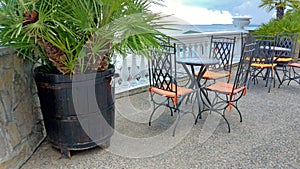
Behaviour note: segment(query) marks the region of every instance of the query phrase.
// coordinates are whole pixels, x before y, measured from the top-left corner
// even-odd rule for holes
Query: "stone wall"
[[[32,73],[32,65],[31,63],[16,56],[16,53],[8,48],[0,48],[0,169],[13,168],[19,168],[32,154],[37,147],[45,137],[46,135],[42,119],[37,92]]]

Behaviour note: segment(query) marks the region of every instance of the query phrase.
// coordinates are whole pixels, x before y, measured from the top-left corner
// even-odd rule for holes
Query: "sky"
[[[251,24],[260,24],[268,22],[274,15],[274,11],[269,13],[263,8],[257,8],[262,0],[216,0],[218,1],[210,0],[164,0],[165,7],[156,6],[151,9],[154,11],[164,13],[162,14],[172,15],[172,19],[168,19],[180,24],[232,24],[232,16],[251,16]]]

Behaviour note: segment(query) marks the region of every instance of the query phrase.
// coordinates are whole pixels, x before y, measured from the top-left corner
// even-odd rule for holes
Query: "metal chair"
[[[202,79],[209,80],[215,80],[221,78],[227,77],[227,81],[231,80],[230,79],[232,67],[233,57],[236,38],[237,37],[229,37],[213,36],[212,34],[211,39],[211,46],[209,57],[211,58],[215,58],[219,60],[219,63],[215,65],[210,66],[203,76]]]
[[[198,118],[201,118],[201,114],[207,111],[214,112],[218,113],[219,114],[223,117],[227,124],[228,128],[228,132],[230,132],[230,126],[228,121],[225,116],[225,112],[228,107],[231,112],[233,107],[234,108],[235,108],[239,114],[240,118],[240,122],[242,122],[242,116],[237,104],[240,99],[244,96],[246,95],[246,91],[247,89],[246,85],[247,83],[250,65],[250,59],[255,52],[256,48],[256,44],[254,43],[248,43],[243,45],[242,53],[240,59],[235,77],[232,83],[226,82],[228,83],[217,81],[209,86],[205,87],[208,92],[214,92],[215,94],[215,98],[213,98],[214,102],[211,102],[211,105],[207,105],[208,107],[199,112],[195,121],[195,125],[197,122]]]
[[[300,63],[289,63],[288,66],[289,68],[285,74],[285,76],[284,76],[280,85],[282,85],[284,81],[288,81],[288,85],[287,83],[288,86],[292,80],[293,81],[299,84],[300,84]]]
[[[188,110],[181,110],[180,108],[182,104],[185,104],[184,101],[187,98],[191,99],[192,101],[198,100],[199,105],[199,99],[193,100],[192,97],[186,97],[187,96],[195,96],[198,98],[196,94],[193,94],[198,91],[196,90],[185,87],[180,86],[177,84],[176,67],[176,45],[174,44],[172,45],[162,45],[161,50],[152,50],[151,53],[152,59],[148,61],[149,67],[149,79],[150,85],[149,89],[151,100],[153,103],[153,110],[150,116],[149,122],[149,126],[151,126],[152,117],[156,110],[161,106],[165,106],[169,108],[171,112],[172,117],[174,112],[177,112],[177,115],[173,132],[173,136],[175,136],[175,131],[178,124],[181,118],[184,114],[191,113],[195,119],[195,115],[192,112],[192,108]],[[159,99],[156,98],[157,94]]]
[[[277,45],[275,46],[280,47],[288,50],[281,51],[277,51],[275,55],[274,61],[277,65],[275,68],[275,72],[277,77],[279,80],[279,84],[278,88],[282,84],[285,78],[289,78],[288,72],[290,72],[286,69],[289,67],[288,64],[293,62],[294,58],[294,53],[297,42],[298,36],[298,34],[293,34],[295,33],[289,34],[285,33],[287,34],[281,34],[277,35]],[[279,71],[282,71],[283,75],[282,77],[282,81],[280,78]]]
[[[255,40],[256,46],[257,44],[256,49],[254,54],[251,59],[250,70],[250,78],[248,84],[248,88],[249,86],[250,81],[253,81],[254,84],[258,83],[258,77],[262,77],[266,82],[266,88],[269,85],[268,91],[269,93],[273,82],[275,88],[274,68],[275,70],[276,63],[274,63],[274,55],[271,49],[271,46],[273,46],[275,42],[272,40],[258,39],[260,40]],[[270,82],[269,84],[269,80],[270,78]]]
[[[293,57],[295,46],[297,42],[298,34],[293,34],[293,33],[291,34],[279,34],[278,33],[276,42],[277,40],[276,46],[286,48],[291,50],[287,51],[284,51],[276,53],[276,57],[280,57],[278,61],[280,62],[281,61],[280,58],[292,58],[293,61]],[[281,60],[284,61],[286,60]]]

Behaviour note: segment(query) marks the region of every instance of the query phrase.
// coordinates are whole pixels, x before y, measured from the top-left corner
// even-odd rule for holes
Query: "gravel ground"
[[[116,100],[116,123],[114,136],[111,140],[111,146],[105,150],[99,147],[87,150],[72,152],[72,159],[61,158],[60,152],[54,148],[45,140],[33,155],[22,167],[22,169],[75,168],[195,168],[300,168],[300,107],[299,103],[300,99],[300,84],[292,83],[288,86],[285,84],[279,88],[272,88],[269,94],[262,80],[255,86],[251,85],[247,93],[246,97],[242,98],[239,103],[240,109],[243,115],[243,122],[239,123],[239,117],[236,111],[228,112],[226,114],[231,127],[231,133],[228,133],[226,124],[220,116],[214,113],[205,113],[195,126],[193,123],[193,116],[188,114],[182,118],[177,128],[175,137],[172,137],[173,123],[177,116],[172,117],[168,111],[161,110],[160,118],[155,117],[152,126],[148,126],[149,113],[151,109],[149,102],[149,97],[147,92],[121,98]]]

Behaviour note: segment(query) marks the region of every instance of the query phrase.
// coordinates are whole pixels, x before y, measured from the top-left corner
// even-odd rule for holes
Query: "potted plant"
[[[61,150],[62,154],[70,158],[70,150],[84,149],[108,143],[113,133],[114,123],[114,91],[111,82],[114,71],[112,59],[115,54],[119,54],[125,57],[127,52],[137,53],[148,58],[147,48],[158,48],[167,36],[159,31],[166,25],[158,21],[161,17],[158,13],[153,13],[148,9],[151,5],[160,3],[150,0],[54,0],[0,0],[0,45],[14,47],[18,55],[37,63],[34,70],[36,82],[46,129],[50,143]]]

